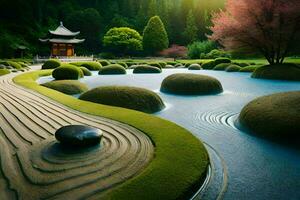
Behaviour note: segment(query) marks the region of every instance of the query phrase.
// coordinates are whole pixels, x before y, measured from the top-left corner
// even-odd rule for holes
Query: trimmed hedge
[[[252,75],[252,78],[265,79],[283,80],[300,81],[300,67],[295,64],[290,64],[286,63],[288,64],[283,64],[267,65],[260,67],[255,70]]]
[[[104,67],[100,69],[98,74],[101,75],[113,75],[122,74],[126,74],[126,69],[122,66],[118,64],[111,64],[109,65]]]
[[[234,65],[229,65],[231,66],[227,67],[225,71],[228,72],[239,72],[242,68],[240,66],[236,65],[232,64]]]
[[[0,76],[7,75],[5,74],[10,74],[10,71],[7,69],[0,69]]]
[[[106,86],[102,87],[95,88],[81,95],[79,99],[96,103],[126,108],[140,111],[148,113],[152,113],[157,112],[161,110],[165,107],[163,102],[159,96],[155,93],[149,90],[141,88],[124,86]]]
[[[201,65],[197,64],[191,64],[188,68],[188,70],[201,70],[201,68],[202,70]]]
[[[222,58],[216,58],[215,61],[215,65],[217,65],[223,63],[231,63],[231,60],[228,58],[224,58],[220,57]]]
[[[53,69],[52,76],[57,80],[76,80],[84,76],[82,70],[79,68],[75,66],[68,64],[64,64],[62,65],[54,70]]]
[[[231,65],[233,64],[230,63],[223,63],[216,65],[213,69],[213,70],[222,71],[226,70],[226,68],[227,68]]]
[[[80,68],[82,71],[85,77],[86,76],[90,76],[93,74],[89,71],[90,70],[85,67],[80,67]]]
[[[133,71],[133,73],[137,74],[150,73],[160,73],[163,71],[159,68],[146,65],[141,65],[136,67],[135,67]]]
[[[216,94],[221,93],[223,90],[221,83],[216,79],[212,77],[203,75],[190,74],[184,73],[177,73],[179,74],[174,74],[169,76],[164,79],[161,85],[161,91],[166,93],[184,95],[197,95]]]
[[[202,65],[203,70],[204,69],[209,69],[207,70],[213,69],[216,65],[215,61],[210,61],[208,62],[207,62],[203,64]]]
[[[266,96],[260,97],[252,101],[245,106],[242,110],[239,117],[239,121],[241,125],[249,130],[253,133],[263,137],[269,138],[273,140],[286,141],[290,144],[295,142],[300,144],[300,106],[300,91],[294,92],[278,93]]]
[[[88,87],[84,84],[76,80],[59,80],[57,81],[52,81],[47,83],[41,84],[43,86],[57,91],[61,92],[65,94],[72,95],[79,94],[87,91],[88,89]]]
[[[60,66],[61,64],[61,62],[57,59],[49,59],[49,60],[45,62],[42,66],[42,69],[54,69]]]

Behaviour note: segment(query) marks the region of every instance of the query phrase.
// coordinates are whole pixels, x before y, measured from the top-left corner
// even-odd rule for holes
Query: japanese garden
[[[0,5],[0,200],[68,199],[165,200],[205,200],[300,199],[300,0],[294,0],[71,0],[57,1],[41,0],[15,1],[1,0]]]

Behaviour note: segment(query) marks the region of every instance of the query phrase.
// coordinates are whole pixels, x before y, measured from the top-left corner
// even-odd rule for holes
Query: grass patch
[[[52,81],[47,83],[41,84],[43,86],[57,91],[61,92],[65,94],[72,95],[79,94],[87,91],[88,89],[88,87],[84,84],[76,80],[60,80],[58,81]]]
[[[10,73],[11,72],[7,69],[0,69],[0,76],[2,76]]]
[[[162,199],[166,200],[173,199],[189,199],[191,196],[185,194],[191,194],[204,180],[209,162],[208,155],[202,143],[187,130],[169,121],[137,111],[114,107],[83,101],[50,89],[40,86],[36,83],[36,79],[42,76],[47,76],[51,74],[50,70],[38,71],[22,74],[14,78],[15,83],[44,95],[58,102],[78,111],[107,118],[128,124],[142,131],[151,138],[155,146],[155,156],[148,166],[139,174],[130,180],[106,193],[102,199],[121,199],[125,200],[140,199]]]

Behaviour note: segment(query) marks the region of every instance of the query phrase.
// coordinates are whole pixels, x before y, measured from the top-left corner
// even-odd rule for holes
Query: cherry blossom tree
[[[267,59],[270,64],[278,64],[282,63],[287,55],[293,51],[296,46],[300,47],[300,0],[228,0],[225,9],[213,14],[213,25],[211,28],[212,34],[209,38],[220,43],[222,45],[228,50],[235,50],[251,52],[259,52]]]

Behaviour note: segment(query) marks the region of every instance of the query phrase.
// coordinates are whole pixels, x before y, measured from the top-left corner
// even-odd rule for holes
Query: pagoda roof
[[[68,29],[65,27],[64,26],[62,22],[60,22],[60,26],[58,27],[57,28],[57,29],[53,31],[49,30],[50,33],[54,35],[61,36],[75,36],[81,33],[79,32],[81,31],[75,32],[73,32]]]
[[[51,39],[38,39],[42,42],[44,42],[57,43],[72,44],[74,44],[81,43],[85,41],[85,39],[58,39],[55,38]]]

